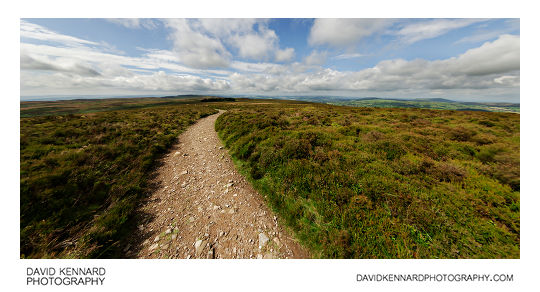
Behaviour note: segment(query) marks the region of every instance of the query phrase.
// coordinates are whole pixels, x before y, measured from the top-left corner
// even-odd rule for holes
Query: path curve
[[[153,182],[158,187],[139,208],[136,218],[138,229],[124,249],[127,257],[136,258],[308,258],[308,254],[278,223],[277,218],[267,206],[262,196],[255,191],[242,175],[238,173],[227,151],[223,146],[214,128],[216,119],[224,112],[220,110],[218,114],[211,115],[198,121],[179,136],[177,143],[163,159],[162,164],[156,171],[156,176]]]

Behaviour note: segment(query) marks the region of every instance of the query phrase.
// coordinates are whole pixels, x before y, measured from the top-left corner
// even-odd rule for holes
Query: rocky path
[[[156,189],[140,207],[137,217],[137,231],[125,246],[124,251],[127,257],[134,258],[295,258],[307,258],[308,254],[284,229],[279,226],[277,218],[266,205],[262,196],[255,191],[242,175],[238,173],[228,153],[224,148],[214,129],[215,120],[223,111],[200,120],[179,136],[178,142],[164,158],[163,164],[157,171],[154,181]]]

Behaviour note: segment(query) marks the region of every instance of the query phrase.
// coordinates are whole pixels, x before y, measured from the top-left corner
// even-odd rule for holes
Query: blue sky
[[[372,96],[398,98],[445,98],[467,101],[502,101],[519,102],[520,82],[520,19],[21,19],[20,31],[21,53],[21,97],[101,95],[105,96],[191,94],[247,94],[277,96],[284,95],[325,95],[359,97]]]

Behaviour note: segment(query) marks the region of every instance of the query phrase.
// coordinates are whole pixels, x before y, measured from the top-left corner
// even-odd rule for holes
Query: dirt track
[[[178,142],[164,158],[154,181],[157,187],[140,208],[137,217],[137,230],[123,250],[127,257],[134,258],[306,258],[309,254],[279,226],[277,218],[267,207],[262,196],[258,194],[236,169],[227,151],[223,146],[214,129],[215,120],[223,111],[200,120],[179,136]]]

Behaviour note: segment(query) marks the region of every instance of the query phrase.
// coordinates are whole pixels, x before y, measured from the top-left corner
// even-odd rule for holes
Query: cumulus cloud
[[[487,42],[477,48],[471,49],[458,57],[453,65],[459,68],[459,72],[463,72],[469,75],[484,75],[502,73],[520,69],[520,37],[516,35],[503,35],[493,42]]]
[[[239,90],[246,85],[246,89],[257,90],[273,90],[283,92],[338,91],[372,92],[425,91],[456,90],[470,89],[475,90],[501,88],[519,88],[519,36],[504,35],[492,42],[488,42],[477,48],[472,49],[457,57],[448,59],[431,61],[419,59],[409,61],[401,59],[388,60],[382,61],[373,67],[354,72],[342,72],[327,68],[308,73],[295,73],[290,70],[285,70],[285,74],[271,75],[266,72],[249,75],[242,75],[236,74],[231,80],[231,86]]]
[[[306,57],[305,56],[304,63],[307,65],[322,65],[326,63],[327,55],[328,55],[327,52],[312,51],[312,53]]]
[[[239,55],[244,58],[248,59],[261,60],[268,59],[273,51],[277,46],[278,38],[274,31],[263,27],[264,28],[259,28],[259,32],[255,32],[255,31],[243,34],[236,34],[231,36],[228,40],[238,51]]]
[[[294,48],[279,49],[279,38],[274,31],[268,28],[267,20],[261,19],[176,19],[167,21],[167,26],[173,30],[172,38],[175,44],[175,49],[181,62],[191,67],[202,68],[229,67],[234,52],[239,57],[246,60],[259,61],[267,61],[273,59],[279,62],[291,61],[294,56]]]
[[[294,48],[287,48],[283,50],[277,50],[275,54],[275,61],[280,62],[286,62],[290,61],[294,58],[295,54],[295,52]]]
[[[189,66],[196,68],[205,68],[226,67],[230,63],[231,55],[218,38],[214,38],[192,28],[188,19],[168,19],[166,22],[167,26],[173,30],[172,37],[174,44],[175,50],[180,61]]]
[[[388,26],[392,24],[392,20],[382,19],[316,19],[311,29],[309,37],[309,43],[313,45],[322,45],[326,44],[332,46],[347,46],[355,44],[365,37],[384,31]]]

